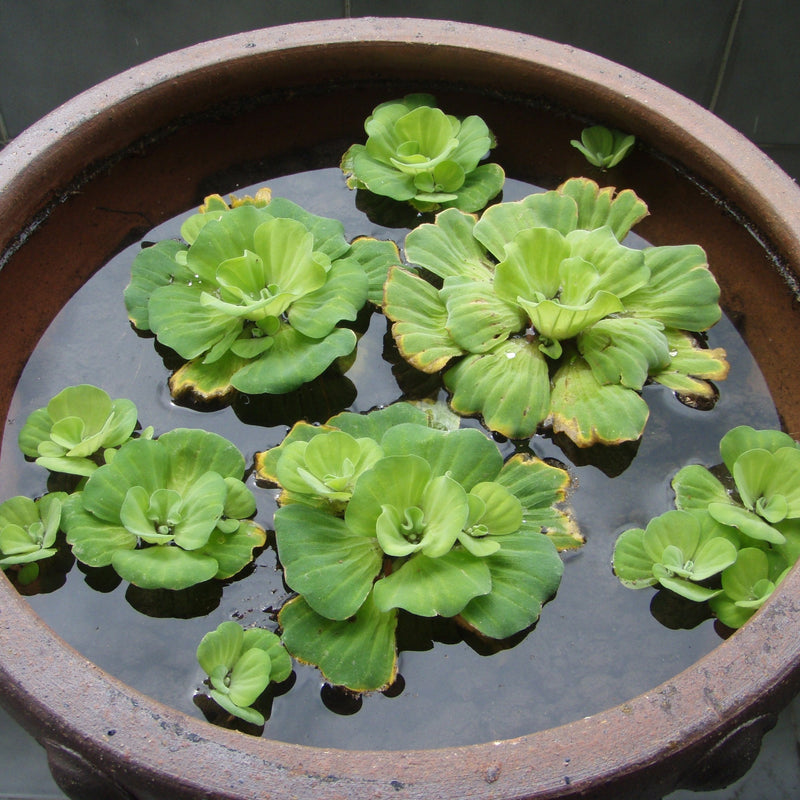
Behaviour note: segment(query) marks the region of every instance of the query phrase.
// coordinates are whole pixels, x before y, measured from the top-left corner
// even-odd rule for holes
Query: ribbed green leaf
[[[383,163],[372,156],[363,146],[355,145],[351,148],[349,159],[350,166],[357,179],[359,185],[376,194],[389,197],[399,201],[411,200],[417,192],[414,182],[414,175],[405,173],[399,170],[392,163]]]
[[[249,362],[250,358],[242,358],[229,350],[212,363],[207,363],[200,357],[187,362],[172,374],[169,381],[170,391],[175,399],[187,394],[194,395],[204,401],[223,400],[235,392],[231,383],[232,377]]]
[[[550,409],[550,383],[547,364],[542,353],[525,338],[515,338],[507,341],[490,353],[468,356],[447,371],[444,377],[445,385],[452,394],[451,405],[456,412],[465,415],[480,414],[489,428],[511,438],[526,438],[534,434],[540,422],[545,419]]]
[[[458,147],[450,154],[449,158],[458,163],[466,174],[476,168],[479,162],[496,143],[493,135],[485,123],[479,116],[471,115],[466,117],[461,121],[458,132]]]
[[[245,470],[244,458],[236,446],[218,434],[200,429],[177,428],[161,435],[156,442],[167,452],[169,459],[169,486],[183,493],[188,489],[207,472],[213,472],[223,477],[242,478]]]
[[[600,188],[597,183],[587,178],[574,178],[567,181],[558,188],[558,192],[574,199],[578,208],[578,219],[576,227],[589,230],[606,226],[610,227],[618,241],[622,242],[634,225],[648,215],[647,205],[631,190],[627,189],[615,194],[615,189],[611,187]]]
[[[527,322],[524,312],[514,303],[508,303],[498,297],[492,284],[484,281],[476,281],[466,278],[447,278],[439,295],[444,300],[447,311],[446,327],[455,343],[467,353],[480,353],[488,351],[514,334],[524,331]]]
[[[216,560],[197,551],[185,551],[177,547],[161,546],[153,546],[141,549],[115,549],[111,557],[111,564],[122,579],[145,589],[163,588],[167,589],[180,590],[212,578],[216,575],[218,567]]]
[[[653,372],[651,377],[657,382],[678,393],[701,397],[713,397],[715,392],[708,380],[721,380],[727,377],[729,369],[725,351],[721,348],[705,349],[698,346],[692,336],[669,328],[664,331],[668,341],[671,356],[669,365],[663,370]]]
[[[742,507],[728,503],[709,503],[708,512],[719,524],[735,528],[748,537],[755,540],[768,542],[779,545],[785,543],[785,538],[779,530],[768,523],[756,514]]]
[[[264,546],[266,539],[266,531],[254,522],[250,520],[241,520],[233,533],[223,533],[217,528],[211,535],[201,551],[203,555],[209,556],[217,562],[217,573],[213,576],[217,579],[226,579],[238,574],[253,558],[253,550]]]
[[[221,666],[228,671],[237,660],[242,649],[243,641],[243,630],[238,623],[231,621],[225,621],[218,626],[215,631],[208,632],[202,639],[197,649],[198,662],[205,672],[210,675]]]
[[[176,275],[183,276],[188,280],[191,276],[184,267],[175,260],[175,255],[179,252],[186,252],[186,246],[173,240],[164,240],[141,250],[136,256],[131,267],[131,280],[124,293],[124,299],[130,321],[140,330],[146,331],[150,329],[148,306],[152,293],[161,286],[165,286],[172,282]]]
[[[307,442],[295,441],[286,446],[277,466],[277,482],[286,490],[303,495],[309,495],[333,501],[348,501],[358,475],[382,457],[383,452],[378,443],[370,438],[356,439],[344,432],[334,430],[313,438]]]
[[[292,391],[322,374],[336,359],[350,354],[356,346],[357,338],[353,331],[345,328],[336,328],[324,339],[312,339],[285,325],[274,338],[274,345],[261,358],[249,363],[233,375],[231,384],[240,391],[252,394],[270,393],[281,394]]]
[[[343,412],[334,416],[328,421],[328,425],[344,431],[356,438],[371,438],[377,442],[381,441],[386,432],[398,425],[409,423],[424,427],[428,426],[428,417],[425,411],[418,405],[406,402],[390,404],[384,408],[374,409],[367,415],[351,412]]]
[[[458,190],[456,199],[447,205],[465,212],[473,212],[480,211],[494,198],[500,193],[505,182],[505,174],[503,170],[498,164],[489,163],[480,165],[473,170],[467,173],[463,183]],[[458,150],[452,156],[458,156]]]
[[[800,449],[792,446],[778,449],[773,453],[766,450],[754,449],[741,454],[734,464],[733,475],[742,500],[746,507],[757,512],[771,523],[780,522],[783,518],[800,518]],[[778,511],[778,504],[769,502],[774,498],[782,500],[783,514],[776,517],[774,512]]]
[[[447,309],[437,290],[426,281],[400,268],[391,268],[385,289],[384,313],[393,321],[392,334],[403,357],[418,369],[430,373],[437,372],[454,357],[462,354],[463,350],[453,339],[447,328]]]
[[[415,455],[425,460],[429,466],[431,476],[449,475],[469,492],[479,482],[494,480],[503,465],[502,457],[496,445],[482,432],[474,428],[445,431],[430,428],[417,424],[399,424],[386,432],[381,441],[386,455]]]
[[[265,725],[265,718],[260,712],[251,707],[242,707],[238,706],[226,695],[221,692],[212,689],[209,694],[213,700],[225,710],[233,716],[241,719],[251,724],[259,727]]]
[[[490,280],[493,272],[492,264],[485,251],[474,237],[473,232],[476,223],[475,216],[453,209],[447,209],[437,215],[435,224],[426,223],[417,227],[408,234],[405,241],[405,251],[409,262],[423,267],[442,278],[453,277],[465,277],[480,281]]]
[[[613,557],[613,566],[615,574],[623,584],[629,588],[638,589],[654,585],[659,581],[653,573],[653,560],[644,550],[644,529],[635,528],[627,530],[620,534],[615,543]]]
[[[210,556],[217,562],[217,571],[214,577],[220,580],[231,578],[253,560],[253,552],[256,548],[263,547],[267,539],[267,533],[262,527],[251,520],[246,519],[241,521],[233,533],[224,533],[217,528],[211,535],[201,551],[203,555]]]
[[[254,703],[266,688],[270,681],[270,671],[271,663],[268,653],[258,648],[252,648],[243,652],[234,664],[230,674],[229,696],[232,702],[240,707],[246,707]]]
[[[278,552],[288,585],[306,598],[311,607],[327,618],[343,620],[353,615],[360,608],[371,589],[373,580],[380,570],[383,556],[374,536],[366,536],[346,525],[343,520],[311,507],[299,504],[294,504],[280,508],[274,515]]]
[[[519,301],[520,305],[526,312],[534,328],[544,339],[559,341],[573,338],[586,328],[596,323],[609,315],[624,310],[621,301],[614,295],[608,292],[597,292],[588,302],[577,306],[570,306],[548,299],[537,302]]]
[[[582,359],[571,363],[565,363],[554,376],[550,408],[554,432],[565,432],[578,446],[585,447],[599,442],[614,444],[638,439],[642,434],[649,415],[647,404],[634,390],[612,384],[600,385],[589,367]]]
[[[392,266],[399,266],[401,262],[398,248],[394,242],[389,240],[378,240],[368,237],[358,237],[352,243],[350,256],[360,264],[368,279],[368,300],[374,304],[379,306],[383,303],[384,285],[388,277],[389,271]]]
[[[340,220],[315,215],[293,202],[285,198],[275,197],[270,202],[266,210],[273,216],[282,218],[295,220],[301,223],[313,235],[313,249],[327,255],[330,260],[334,261],[347,253],[349,248],[344,235],[344,225]]]
[[[779,430],[756,430],[749,426],[737,426],[725,434],[720,442],[720,451],[723,461],[729,472],[733,473],[734,465],[739,456],[748,450],[759,449],[774,453],[783,447],[799,447],[791,436]]]
[[[377,609],[370,595],[353,618],[342,621],[331,621],[316,613],[301,596],[286,603],[279,613],[279,622],[283,629],[283,641],[288,651],[299,661],[317,666],[328,682],[346,687],[355,692],[382,690],[392,683],[396,674],[395,630],[397,622],[397,610],[382,612]]]
[[[720,290],[707,265],[705,252],[697,245],[652,247],[644,251],[645,263],[650,272],[650,281],[626,298],[626,306],[638,316],[647,316],[658,320],[668,327],[692,331],[705,331],[719,320],[721,313],[718,303]]]
[[[626,247],[620,244],[609,227],[604,227],[589,231],[579,229],[567,234],[572,256],[580,258],[592,264],[599,274],[597,281],[593,288],[593,292],[607,291],[623,301],[627,310],[632,310],[629,301],[631,293],[650,283],[650,270],[642,251]]]
[[[366,303],[368,292],[368,278],[360,264],[354,259],[339,259],[331,265],[325,284],[315,291],[308,293],[293,303],[288,313],[288,319],[295,329],[306,336],[317,339],[327,336],[341,320],[355,320],[359,311]]]
[[[175,283],[156,289],[150,298],[149,309],[150,326],[160,342],[174,350],[185,359],[191,360],[208,352],[219,342],[235,337],[242,330],[243,322],[239,316],[232,316],[200,301],[205,289],[200,285],[187,285]]]
[[[660,370],[670,362],[669,346],[661,325],[656,321],[626,317],[603,319],[580,333],[577,343],[579,350],[591,368],[598,382],[604,384],[620,384],[630,389],[641,390],[651,371]]]
[[[574,200],[555,191],[530,195],[521,201],[495,204],[486,210],[474,227],[474,236],[499,262],[505,258],[506,247],[520,232],[535,228],[552,228],[564,235],[576,227],[578,216],[577,207]]]
[[[491,592],[473,599],[460,613],[460,618],[472,628],[484,635],[496,639],[503,639],[528,627],[538,620],[543,604],[556,593],[563,573],[563,564],[552,542],[546,537],[539,534],[517,533],[501,537],[499,551],[481,560],[487,564],[491,577]]]
[[[511,303],[523,301],[532,302],[545,298],[555,297],[561,286],[560,265],[572,254],[568,242],[560,232],[551,228],[538,227],[522,230],[505,245],[505,257],[497,265],[494,281],[494,287],[499,297]]]
[[[675,504],[678,509],[705,511],[710,503],[733,503],[725,488],[719,480],[704,467],[697,465],[690,465],[681,469],[673,478],[672,487],[676,494]]]
[[[401,608],[414,614],[427,617],[440,616],[451,617],[461,612],[472,598],[486,594],[492,590],[491,574],[485,558],[477,558],[467,551],[458,549],[436,558],[430,558],[420,553],[409,559],[398,569],[376,582],[374,589],[374,601],[378,609],[387,612],[395,608]]]

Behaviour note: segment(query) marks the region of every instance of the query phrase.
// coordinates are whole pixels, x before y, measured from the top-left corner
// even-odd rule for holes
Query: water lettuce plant
[[[431,428],[431,417],[418,407],[404,402],[363,415],[348,412],[335,416],[321,427],[298,422],[279,446],[256,456],[257,476],[282,488],[275,518],[277,549],[287,585],[299,594],[285,604],[278,615],[285,645],[295,659],[318,666],[328,681],[359,692],[387,687],[394,679],[397,659],[395,629],[400,611],[426,617],[451,617],[485,637],[501,640],[531,626],[538,618],[543,604],[557,591],[563,568],[557,549],[578,546],[583,542],[568,514],[555,506],[563,500],[570,477],[565,471],[519,453],[504,463],[497,446],[479,430]]]
[[[84,384],[66,388],[53,397],[46,406],[31,413],[19,433],[18,440],[20,448],[25,455],[36,460],[37,464],[51,471],[81,476],[91,475],[106,459],[104,453],[121,445],[132,438],[137,422],[137,410],[135,404],[126,398],[113,400],[105,391],[93,385]],[[140,434],[145,438],[152,436],[152,429],[148,429]]]
[[[673,481],[677,508],[707,513],[718,523],[753,544],[761,542],[780,547],[786,546],[786,536],[800,530],[800,447],[788,434],[774,430],[757,431],[748,426],[740,426],[728,432],[720,441],[720,452],[724,466],[734,480],[735,493],[731,493],[713,473],[699,465],[690,465],[680,470]]]
[[[92,472],[83,489],[64,500],[62,525],[76,559],[92,567],[112,566],[123,579],[142,588],[182,589],[213,578],[227,578],[236,574],[252,559],[254,549],[265,544],[266,532],[249,518],[257,507],[252,493],[242,481],[246,463],[236,447],[218,434],[201,430],[175,429],[154,439],[135,439],[122,445],[109,463]]]
[[[204,400],[225,398],[235,390],[253,394],[290,392],[322,374],[332,363],[354,351],[357,333],[339,323],[354,320],[368,299],[379,304],[388,266],[399,261],[395,244],[362,237],[348,245],[341,222],[311,214],[287,199],[273,198],[267,189],[254,196],[226,203],[218,194],[208,197],[198,213],[187,219],[180,229],[185,243],[167,240],[143,249],[133,261],[130,283],[124,293],[129,317],[138,330],[153,332],[159,341],[188,361],[169,380],[173,397],[189,393]]]
[[[572,139],[570,143],[583,154],[589,163],[604,170],[612,168],[621,162],[626,156],[635,143],[635,136],[599,125],[584,128],[581,134],[580,141]]]
[[[0,569],[6,570],[11,567],[19,567],[17,578],[21,584],[27,584],[36,579],[39,573],[38,561],[56,554],[55,541],[60,528],[62,503],[67,495],[62,492],[53,492],[34,500],[24,496],[13,497],[0,504]]]
[[[716,525],[711,517],[699,517],[685,511],[671,510],[651,520],[645,529],[629,529],[618,537],[614,551],[614,570],[621,582],[630,588],[641,588],[658,584],[690,600],[700,602],[708,600],[720,593],[719,589],[706,586],[703,582],[737,562],[737,537],[731,537],[726,530]]]
[[[625,586],[636,588],[658,584],[692,601],[708,601],[711,609],[721,622],[731,628],[740,627],[767,599],[800,555],[800,446],[787,434],[773,430],[755,430],[748,426],[738,426],[727,433],[720,442],[720,452],[727,475],[722,479],[700,464],[683,467],[672,481],[676,508],[650,521],[645,531],[631,528],[620,535],[614,548],[614,571]]]
[[[409,233],[405,242],[406,259],[434,276],[430,281],[408,268],[392,267],[385,287],[384,312],[393,322],[392,333],[402,356],[417,369],[433,374],[441,370],[452,408],[461,415],[481,415],[487,427],[511,438],[529,438],[544,421],[582,447],[598,443],[613,444],[640,438],[650,412],[640,393],[646,381],[656,381],[682,394],[710,397],[716,393],[709,381],[725,378],[728,368],[723,349],[702,349],[691,333],[705,331],[720,319],[719,288],[707,266],[705,252],[697,245],[660,246],[637,250],[621,244],[631,227],[648,213],[646,205],[630,190],[601,189],[591,180],[576,177],[556,189],[490,207],[480,218],[449,208]]]
[[[404,98],[379,104],[365,122],[366,144],[353,144],[342,157],[341,166],[350,188],[365,189],[376,194],[407,202],[420,211],[433,211],[443,208],[454,207],[466,212],[479,211],[501,191],[505,178],[502,168],[498,164],[480,162],[496,144],[494,136],[480,117],[472,115],[460,120],[438,108],[434,97],[428,94],[412,94]]]
[[[292,669],[291,659],[277,635],[267,630],[259,628],[244,629],[237,622],[225,621],[203,637],[197,649],[198,662],[207,675],[210,687],[209,696],[231,715],[261,727],[266,723],[263,714],[252,706],[272,681],[278,683],[288,679]]]

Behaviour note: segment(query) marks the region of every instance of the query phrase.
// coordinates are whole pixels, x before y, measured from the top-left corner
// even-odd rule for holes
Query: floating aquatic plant
[[[621,582],[630,588],[641,588],[658,584],[690,600],[701,602],[720,594],[720,590],[702,584],[736,562],[738,539],[730,536],[709,517],[701,518],[684,511],[672,510],[652,519],[645,529],[630,529],[621,534],[616,543],[614,553],[614,569]]]
[[[622,533],[614,549],[614,571],[626,587],[639,588],[657,583],[691,600],[707,601],[719,620],[733,629],[742,625],[767,599],[800,555],[800,448],[789,435],[773,430],[756,430],[746,425],[730,430],[720,442],[720,453],[732,485],[727,486],[713,472],[697,464],[682,468],[673,479],[677,508],[650,521],[645,532],[635,528]]]
[[[677,508],[708,514],[720,525],[736,532],[749,543],[762,542],[778,546],[786,545],[786,533],[800,528],[800,448],[788,434],[773,430],[757,431],[748,426],[740,426],[728,432],[720,442],[720,452],[723,462],[735,485],[735,495],[728,491],[720,480],[707,469],[699,465],[690,465],[680,470],[673,480]]]
[[[589,163],[604,170],[612,168],[621,162],[626,156],[635,143],[635,136],[598,125],[585,128],[581,133],[580,141],[572,139],[570,143],[583,154]]]
[[[226,621],[203,637],[197,649],[198,662],[208,676],[210,685],[209,695],[215,702],[232,715],[255,725],[262,726],[266,723],[263,714],[252,706],[271,682],[279,683],[287,679],[292,671],[291,659],[276,634],[262,628],[250,628],[245,630],[236,622]]]
[[[63,504],[63,527],[76,559],[92,567],[112,566],[122,578],[141,588],[182,589],[213,578],[226,578],[237,574],[252,558],[254,549],[265,544],[266,532],[249,518],[256,510],[254,495],[242,481],[246,463],[237,448],[221,436],[204,430],[175,429],[153,440],[137,439],[122,445],[109,463],[92,472],[82,491],[69,496]]]
[[[255,197],[226,203],[219,195],[209,196],[200,210],[183,224],[180,232],[186,244],[165,240],[142,250],[134,260],[125,300],[131,322],[140,330],[149,331],[188,362],[171,377],[170,385],[173,396],[189,393],[204,399],[225,398],[235,390],[253,394],[290,392],[322,374],[332,363],[354,351],[357,333],[339,323],[354,320],[368,299],[379,304],[387,268],[399,260],[395,244],[361,237],[348,245],[341,222],[313,215],[286,199],[272,198],[268,190],[260,190]]]
[[[642,435],[649,412],[640,390],[651,379],[683,394],[711,397],[716,393],[709,381],[725,378],[728,368],[723,349],[701,349],[690,332],[705,331],[720,319],[719,291],[700,246],[686,245],[633,249],[620,244],[634,224],[647,214],[646,205],[629,189],[617,194],[587,179],[571,179],[558,189],[490,207],[480,219],[449,208],[408,234],[405,244],[407,259],[435,276],[436,284],[400,266],[392,268],[385,288],[384,311],[393,322],[392,333],[402,356],[415,367],[431,374],[443,369],[452,408],[462,415],[481,415],[489,428],[511,438],[529,438],[545,420],[580,446],[636,440]]]
[[[23,585],[36,579],[39,573],[38,561],[56,554],[55,541],[60,527],[62,502],[68,496],[62,492],[53,492],[35,500],[22,496],[13,497],[0,504],[0,569],[6,570],[10,567],[19,566],[18,579]]]
[[[105,460],[104,452],[118,447],[131,438],[137,423],[137,409],[133,402],[127,399],[112,400],[105,391],[95,386],[85,384],[66,388],[53,397],[46,406],[31,413],[19,433],[18,442],[23,453],[41,466],[52,471],[81,476],[91,475]],[[152,436],[152,428],[140,434],[145,438]]]
[[[328,681],[358,691],[381,689],[393,681],[396,668],[395,628],[400,610],[425,617],[452,617],[483,636],[501,640],[531,626],[558,587],[563,568],[557,547],[578,547],[582,541],[567,513],[555,507],[564,497],[569,474],[534,458],[516,455],[505,463],[495,444],[477,429],[446,430],[430,427],[430,417],[416,405],[396,404],[364,416],[348,412],[333,417],[324,427],[297,423],[279,446],[256,456],[258,477],[282,487],[275,519],[277,547],[286,582],[299,595],[285,604],[279,615],[285,646],[296,659],[318,666]]]
[[[498,164],[480,162],[496,144],[494,136],[480,117],[472,115],[460,120],[438,108],[434,97],[427,94],[413,94],[398,100],[383,103],[376,107],[363,125],[368,137],[365,144],[353,144],[342,157],[341,166],[350,188],[366,189],[376,194],[407,202],[420,211],[430,211],[452,207],[468,212],[479,211],[501,191],[505,177],[502,169]]]

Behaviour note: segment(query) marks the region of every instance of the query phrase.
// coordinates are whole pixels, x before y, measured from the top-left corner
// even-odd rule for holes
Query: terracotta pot
[[[336,164],[343,142],[361,141],[361,121],[377,102],[411,91],[432,90],[451,112],[489,115],[501,145],[494,155],[516,177],[581,174],[586,165],[568,141],[587,119],[633,132],[654,157],[624,179],[649,199],[647,187],[659,187],[658,204],[641,231],[652,242],[691,241],[704,245],[716,270],[727,312],[746,314],[745,337],[767,380],[788,431],[800,433],[800,371],[792,369],[800,325],[795,293],[800,261],[800,189],[753,145],[699,106],[636,73],[580,51],[520,34],[461,24],[399,18],[304,23],[238,35],[168,55],[117,76],[63,106],[7,145],[0,162],[0,302],[4,347],[0,370],[0,411],[4,419],[19,373],[42,331],[70,295],[115,252],[149,228],[196,203],[239,165],[313,149],[328,166]],[[0,670],[3,704],[46,747],[56,779],[75,798],[310,798],[328,800],[454,798],[657,797],[679,786],[707,788],[732,780],[750,764],[764,732],[800,684],[800,573],[796,568],[755,618],[692,667],[624,704],[561,727],[510,740],[444,750],[389,752],[350,752],[308,748],[222,730],[152,701],[99,670],[65,644],[41,622],[5,579],[0,586]]]

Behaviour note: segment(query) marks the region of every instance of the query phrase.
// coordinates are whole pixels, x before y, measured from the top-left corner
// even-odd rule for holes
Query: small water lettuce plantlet
[[[137,424],[137,409],[133,402],[127,399],[112,400],[104,390],[92,385],[85,384],[66,388],[53,397],[46,406],[31,413],[19,433],[18,440],[20,448],[25,455],[35,460],[37,464],[51,471],[81,476],[91,475],[106,459],[105,453],[131,439]],[[152,436],[152,429],[148,429],[140,434],[145,438]]]
[[[668,512],[650,521],[645,532],[640,529],[627,530],[617,539],[613,560],[615,573],[627,587],[639,588],[657,583],[693,601],[708,601],[711,609],[721,622],[731,628],[740,627],[768,598],[800,555],[800,446],[787,434],[773,430],[755,430],[748,426],[738,426],[727,433],[720,442],[720,453],[729,477],[728,485],[702,465],[690,465],[679,470],[672,482],[677,510]]]
[[[724,464],[734,481],[736,492],[732,495],[715,475],[701,465],[690,465],[680,470],[673,480],[677,508],[709,514],[718,524],[738,533],[743,540],[753,544],[761,542],[785,548],[787,534],[792,536],[800,518],[800,448],[788,434],[773,430],[756,431],[748,426],[740,426],[728,432],[720,442],[720,453]]]
[[[286,582],[299,595],[285,604],[278,615],[285,646],[296,659],[318,666],[328,681],[355,691],[378,690],[392,683],[396,669],[395,629],[400,611],[425,617],[451,617],[487,638],[504,639],[536,623],[543,604],[557,591],[563,568],[557,549],[578,547],[583,542],[567,512],[558,508],[570,480],[566,471],[519,454],[504,462],[496,445],[477,429],[442,429],[430,427],[433,418],[418,407],[403,402],[365,415],[347,412],[334,417],[321,427],[298,422],[279,446],[256,456],[257,476],[282,488],[275,520],[277,547]]]
[[[598,125],[585,128],[581,133],[580,141],[572,139],[570,143],[583,154],[589,163],[603,170],[609,169],[620,163],[626,156],[635,143],[635,136]]]
[[[707,330],[720,319],[719,288],[707,266],[705,252],[697,245],[664,246],[635,250],[620,244],[635,223],[648,214],[646,205],[630,190],[601,189],[591,180],[576,177],[555,190],[531,195],[520,201],[495,204],[479,218],[449,208],[409,233],[405,242],[406,259],[437,277],[436,285],[406,268],[392,267],[385,287],[384,312],[393,321],[392,334],[403,357],[417,369],[433,374],[441,370],[453,410],[463,415],[481,415],[488,428],[515,439],[531,437],[544,421],[582,447],[631,441],[640,438],[650,412],[640,393],[646,381],[656,381],[682,394],[713,397],[716,389],[708,382],[726,377],[728,366],[723,349],[700,349],[691,333]]]
[[[342,157],[341,166],[350,188],[365,189],[373,193],[409,203],[418,210],[423,212],[452,207],[468,212],[481,210],[501,191],[505,178],[502,168],[498,164],[480,162],[496,144],[494,136],[480,117],[474,115],[459,119],[438,109],[434,96],[426,94],[412,94],[401,99],[383,103],[375,108],[364,124],[367,139],[365,144],[353,144]]]
[[[613,561],[615,573],[622,583],[630,588],[641,588],[658,584],[690,600],[701,602],[716,596],[721,590],[705,586],[704,582],[733,564],[737,558],[737,539],[718,526],[709,518],[700,518],[686,511],[672,510],[652,519],[645,529],[629,529],[619,536],[615,545]]]
[[[139,330],[152,331],[159,341],[188,361],[169,380],[173,397],[188,394],[206,400],[227,398],[236,390],[253,394],[284,394],[321,375],[335,361],[354,352],[357,333],[339,323],[353,320],[368,300],[379,304],[388,265],[398,263],[397,247],[391,242],[360,238],[348,245],[341,222],[313,215],[292,202],[261,191],[255,197],[227,203],[218,195],[209,196],[199,212],[185,221],[180,232],[186,244],[169,240],[143,249],[134,260],[125,300],[130,319]]]
[[[291,659],[276,634],[262,628],[249,628],[245,630],[236,622],[226,621],[203,637],[197,649],[198,662],[207,675],[210,688],[209,695],[215,702],[232,715],[254,725],[262,726],[266,723],[263,714],[252,706],[271,682],[280,683],[288,678],[292,669]]]
[[[56,554],[55,542],[61,523],[61,512],[62,504],[67,495],[62,492],[53,492],[35,500],[22,496],[13,497],[0,504],[0,569],[6,570],[11,567],[18,567],[17,580],[24,585],[36,579],[39,573],[38,561]]]
[[[135,439],[121,446],[111,461],[91,474],[82,491],[71,495],[64,501],[62,525],[76,559],[92,567],[112,566],[123,579],[144,589],[182,589],[210,579],[232,577],[253,559],[253,550],[264,545],[266,532],[250,519],[257,507],[252,493],[242,481],[245,468],[244,458],[235,446],[217,434],[201,430],[175,429],[151,440]]]

